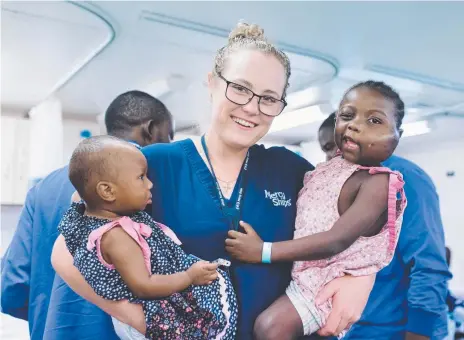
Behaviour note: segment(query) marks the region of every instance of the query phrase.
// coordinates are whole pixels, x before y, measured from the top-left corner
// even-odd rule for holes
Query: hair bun
[[[229,44],[230,44],[238,40],[246,39],[261,40],[266,40],[264,35],[264,31],[259,25],[253,24],[249,24],[243,21],[240,21],[235,28],[231,32],[229,35]]]

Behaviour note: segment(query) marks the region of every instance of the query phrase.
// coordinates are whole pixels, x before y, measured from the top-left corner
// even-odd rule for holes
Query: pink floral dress
[[[355,171],[366,170],[372,175],[379,173],[386,173],[390,174],[388,201],[388,221],[381,231],[377,235],[370,237],[361,237],[346,250],[328,259],[312,261],[299,261],[294,263],[292,274],[293,280],[305,300],[313,302],[321,288],[334,279],[346,275],[362,276],[376,273],[389,264],[394,254],[401,227],[404,210],[407,204],[403,189],[404,183],[401,173],[382,167],[365,167],[348,162],[339,155],[330,161],[318,165],[315,170],[306,174],[304,180],[304,188],[300,191],[297,203],[297,214],[294,238],[299,238],[329,230],[340,217],[338,210],[338,199],[343,186]],[[320,306],[314,306],[320,321],[319,327],[323,326],[331,310],[331,301]]]

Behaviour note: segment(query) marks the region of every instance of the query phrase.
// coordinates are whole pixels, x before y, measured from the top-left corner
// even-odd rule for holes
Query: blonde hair
[[[248,24],[242,21],[241,20],[231,32],[228,39],[228,44],[219,49],[215,57],[214,62],[213,74],[217,75],[223,71],[225,66],[226,61],[230,54],[236,51],[244,49],[253,49],[276,57],[284,67],[286,75],[286,83],[282,97],[286,98],[286,91],[289,85],[288,79],[289,80],[291,73],[290,62],[288,56],[274,45],[268,41],[264,35],[264,30],[259,26],[255,24]]]

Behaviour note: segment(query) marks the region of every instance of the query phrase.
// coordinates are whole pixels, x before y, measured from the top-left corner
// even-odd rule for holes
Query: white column
[[[106,135],[107,133],[105,122],[105,111],[97,116],[97,120],[99,131],[99,135]]]
[[[30,121],[30,167],[29,176],[31,184],[64,165],[63,154],[63,131],[62,108],[60,101],[55,98],[49,98],[31,109],[29,113]]]
[[[1,194],[0,204],[23,204],[28,189],[29,177],[29,160],[30,146],[29,141],[30,135],[29,120],[18,117],[1,116],[1,181],[0,179]]]

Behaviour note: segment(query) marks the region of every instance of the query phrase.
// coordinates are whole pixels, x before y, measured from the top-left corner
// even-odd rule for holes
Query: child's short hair
[[[114,146],[133,146],[129,143],[113,136],[96,136],[85,139],[78,144],[71,157],[69,165],[69,179],[80,196],[86,203],[92,202],[93,200],[90,184],[96,184],[98,179],[102,177],[103,173],[107,177],[111,177],[114,170],[114,163],[115,159],[111,159],[111,156],[115,156],[115,153],[110,150],[104,150],[109,147]]]

